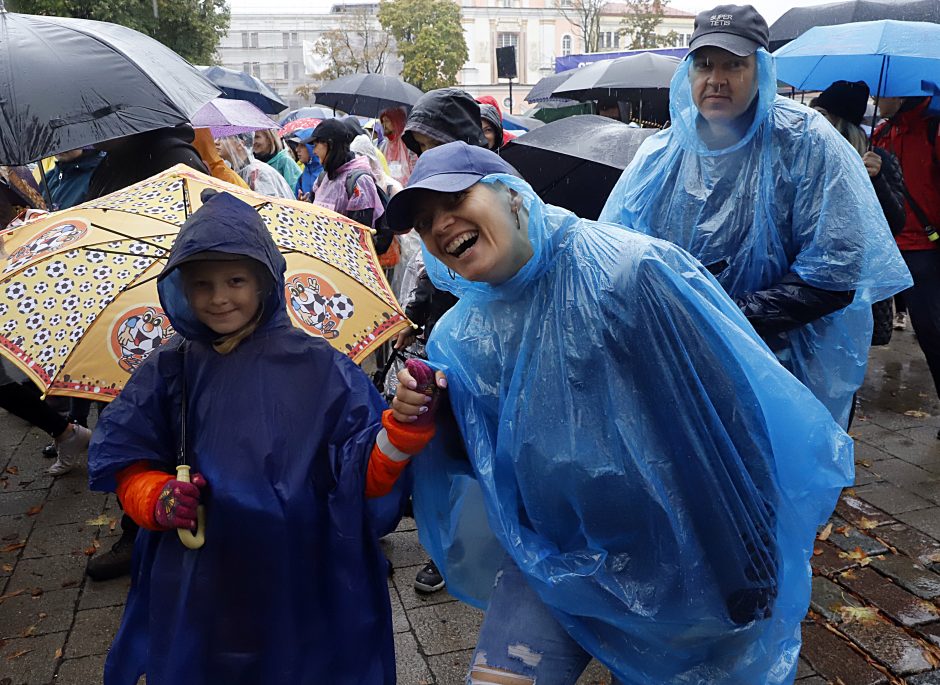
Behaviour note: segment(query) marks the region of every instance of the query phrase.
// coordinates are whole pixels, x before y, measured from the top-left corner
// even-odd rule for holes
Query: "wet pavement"
[[[801,685],[881,685],[940,685],[940,440],[940,411],[924,361],[910,332],[897,333],[889,348],[874,348],[856,422],[851,432],[856,441],[857,484],[845,492],[829,525],[821,530],[815,549],[812,605],[804,626],[804,644],[797,681]],[[49,438],[0,410],[0,685],[63,683],[81,685],[100,683],[102,663],[121,616],[128,585],[126,579],[97,583],[83,576],[88,558],[115,541],[119,511],[114,496],[87,492],[84,469],[54,481],[42,472],[49,462],[39,454]],[[445,592],[421,596],[411,587],[415,574],[426,561],[410,518],[384,541],[395,572],[390,584],[400,685],[458,685],[463,682],[482,614],[456,601]],[[606,684],[610,677],[595,662],[578,685]]]

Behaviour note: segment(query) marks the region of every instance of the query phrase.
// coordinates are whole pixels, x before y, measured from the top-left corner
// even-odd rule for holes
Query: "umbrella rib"
[[[91,226],[107,232],[112,233],[128,240],[137,241],[161,251],[162,252],[166,252],[168,248],[155,243],[150,242],[144,238],[134,237],[121,232],[114,229],[108,228],[99,224],[92,222]]]
[[[153,259],[159,259],[166,258],[162,255],[153,255],[143,254],[98,248],[93,246],[83,246],[81,249],[88,251],[100,252],[108,254],[112,254],[133,257],[143,257]]]

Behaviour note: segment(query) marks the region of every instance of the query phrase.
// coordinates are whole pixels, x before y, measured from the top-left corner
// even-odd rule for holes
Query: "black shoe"
[[[58,458],[58,451],[55,443],[53,442],[43,448],[41,452],[42,456],[46,458]]]
[[[114,544],[108,552],[93,557],[88,563],[86,569],[86,575],[97,581],[109,580],[130,574],[131,568],[131,560],[134,544],[134,536],[121,536]]]
[[[427,564],[416,575],[414,585],[416,591],[424,593],[432,593],[440,590],[445,587],[445,582],[442,576],[433,561],[429,560]]]

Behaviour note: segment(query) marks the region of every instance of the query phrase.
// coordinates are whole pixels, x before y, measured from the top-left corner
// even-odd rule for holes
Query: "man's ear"
[[[510,207],[513,212],[516,213],[522,208],[523,203],[523,199],[521,195],[510,187],[509,191],[510,195]]]

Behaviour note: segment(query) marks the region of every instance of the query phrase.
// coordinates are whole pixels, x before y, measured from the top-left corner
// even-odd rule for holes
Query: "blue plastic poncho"
[[[188,401],[189,462],[208,479],[206,545],[195,551],[186,549],[174,532],[140,531],[134,551],[132,585],[122,623],[106,662],[105,685],[134,685],[142,672],[153,685],[213,685],[235,683],[294,685],[395,683],[395,661],[386,562],[371,527],[379,524],[364,496],[365,471],[385,405],[360,369],[321,339],[311,337],[290,325],[284,302],[284,260],[267,233],[224,208],[208,222],[200,211],[184,226],[159,285],[161,300],[177,331],[188,341],[183,352],[179,335],[151,355],[100,418],[89,453],[91,488],[113,491],[118,470],[144,459],[156,468],[174,472],[179,438],[182,381],[185,376]],[[265,317],[259,328],[226,356],[216,353],[210,343],[214,335],[193,314],[184,295],[177,266],[183,258],[206,249],[241,254],[263,263],[274,285],[264,303]],[[401,489],[376,501],[384,514],[403,503]],[[212,204],[243,203],[225,194],[209,199],[202,212]]]
[[[447,371],[450,400],[469,460],[451,443],[456,433],[443,430],[415,463],[415,505],[420,538],[444,574],[451,594],[485,608],[497,569],[507,552],[568,632],[627,685],[792,683],[800,646],[800,624],[810,600],[810,558],[817,526],[831,514],[841,488],[853,482],[852,442],[820,403],[778,363],[719,285],[691,256],[673,245],[619,227],[579,219],[565,210],[543,204],[525,182],[509,176],[489,176],[483,182],[501,181],[522,194],[535,255],[513,278],[497,287],[450,278],[442,264],[426,252],[427,269],[435,285],[460,294],[461,300],[438,322],[427,345],[431,361]]]
[[[769,288],[791,270],[811,286],[834,291],[857,291],[851,306],[767,340],[781,362],[823,402],[841,425],[847,425],[852,396],[863,381],[872,331],[871,304],[910,286],[912,282],[892,236],[859,155],[821,115],[776,94],[776,75],[771,56],[762,49],[757,52],[759,91],[754,119],[737,145],[712,151],[700,139],[689,79],[690,58],[681,63],[671,82],[671,127],[646,140],[612,192],[599,218],[677,243],[706,265],[727,265],[716,277],[732,298]]]

